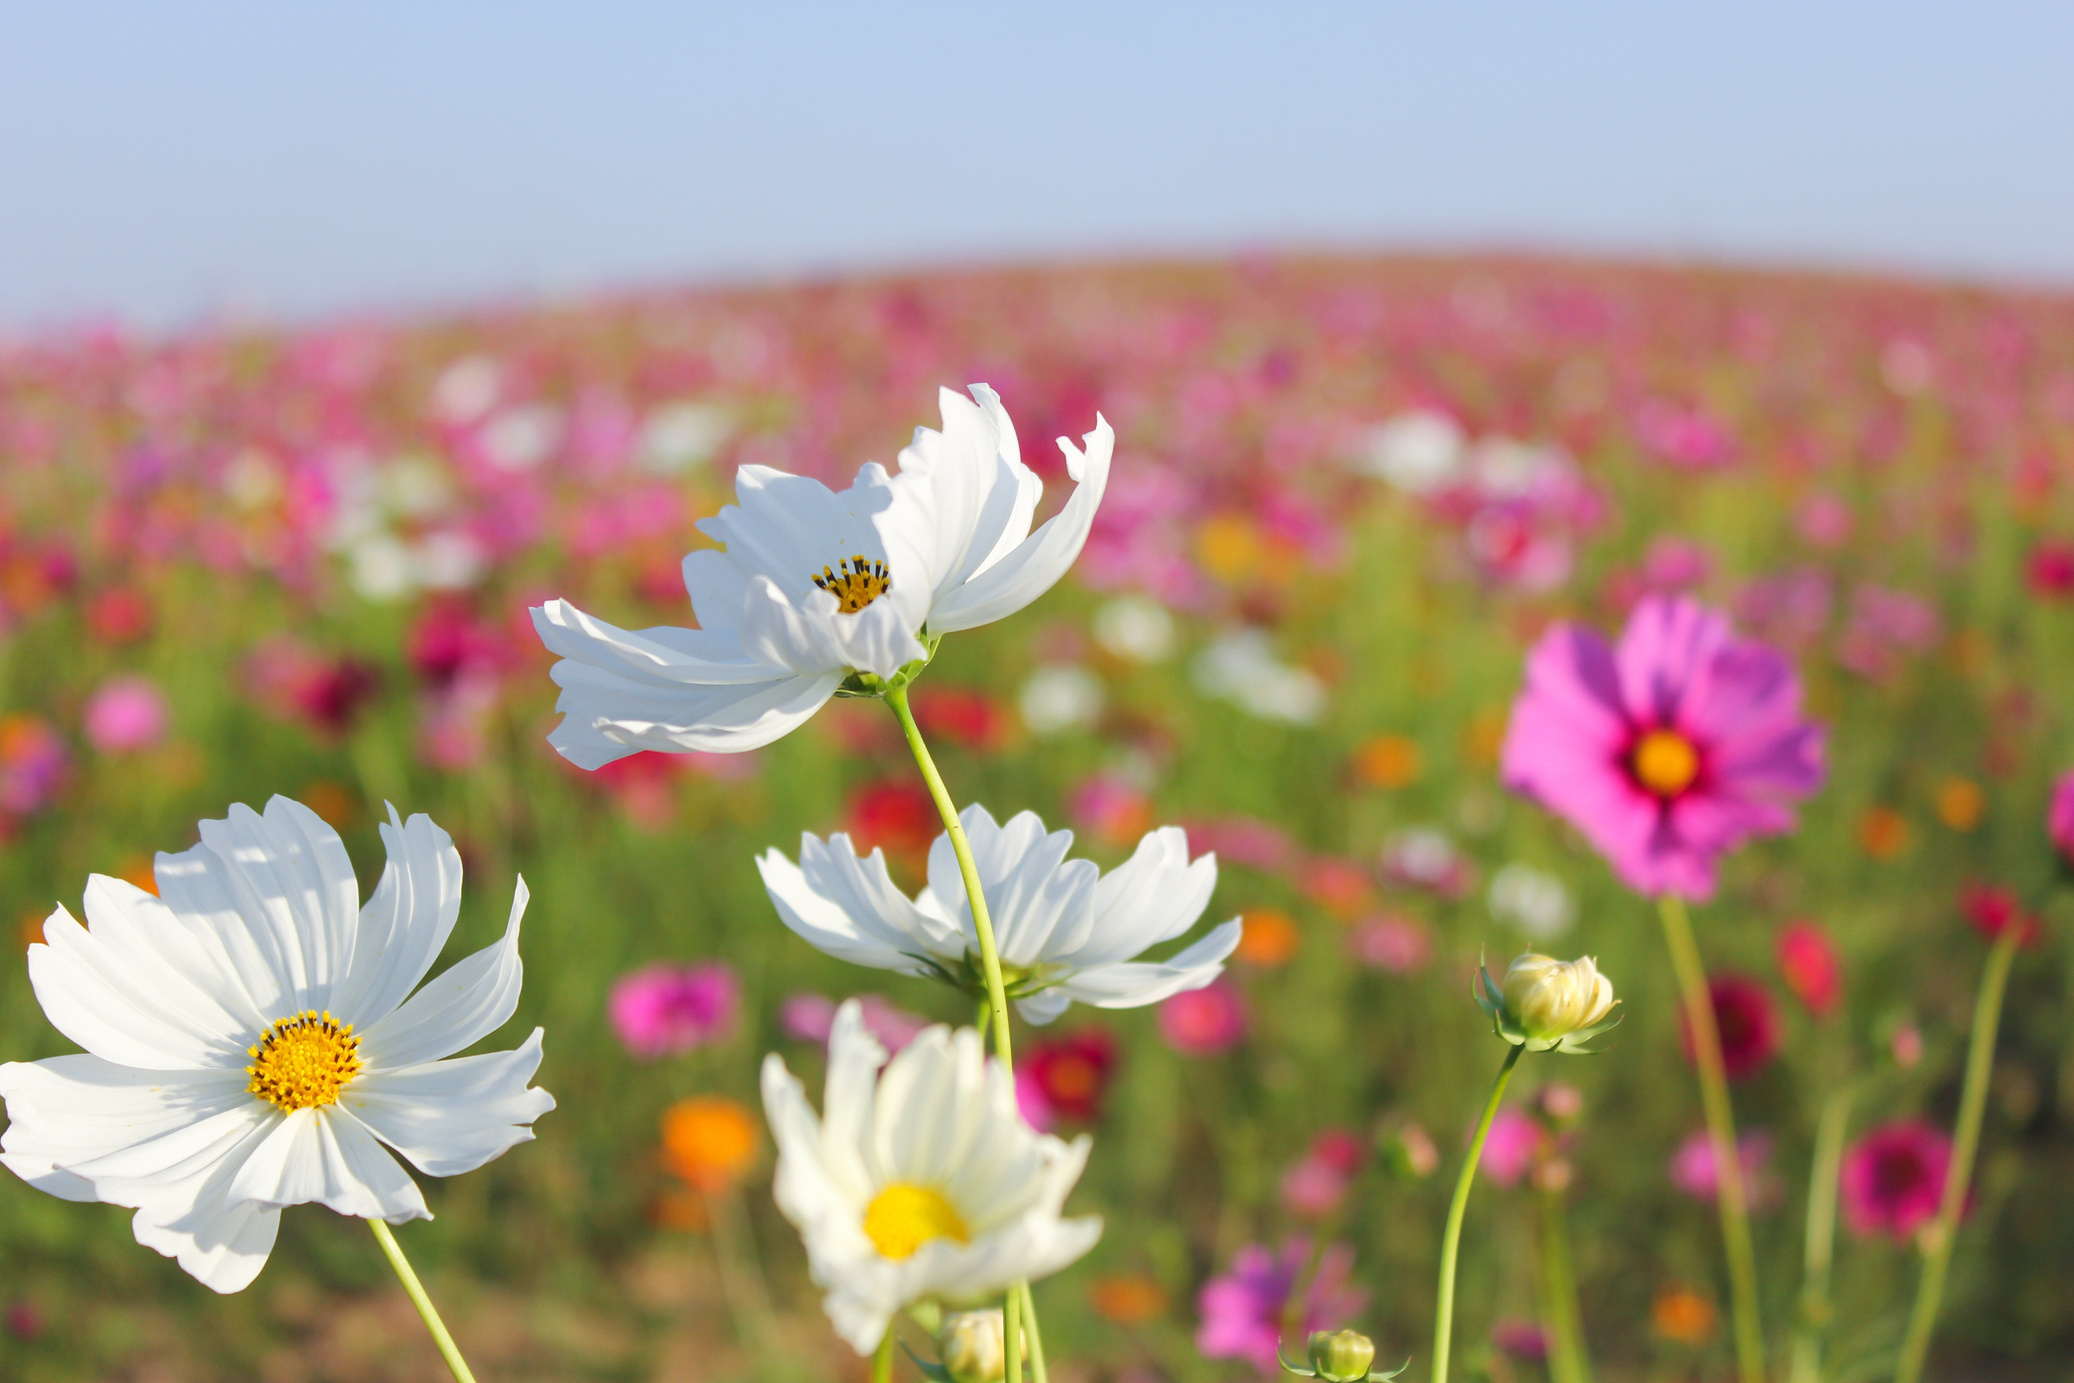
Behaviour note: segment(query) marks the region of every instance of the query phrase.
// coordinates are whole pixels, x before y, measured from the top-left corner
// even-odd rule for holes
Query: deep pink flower
[[[1870,1131],[1846,1153],[1841,1167],[1840,1192],[1847,1225],[1859,1236],[1886,1235],[1905,1242],[1936,1215],[1949,1172],[1952,1151],[1950,1139],[1940,1130],[1917,1120],[1891,1122]]]
[[[677,1054],[732,1035],[739,1005],[739,983],[732,969],[721,961],[690,967],[654,966],[626,975],[614,984],[607,1006],[612,1024],[621,1041],[633,1055],[645,1059]]]
[[[1725,1072],[1730,1079],[1740,1079],[1759,1072],[1778,1052],[1781,1039],[1779,1016],[1769,990],[1759,981],[1746,975],[1724,974],[1709,980],[1709,991]],[[1688,1061],[1693,1059],[1694,1051],[1690,1027],[1680,1010],[1681,1041]]]
[[[83,726],[87,739],[102,753],[117,753],[148,748],[158,743],[165,731],[169,714],[163,696],[147,678],[132,675],[116,677],[103,684],[87,703],[83,715]]]
[[[1712,557],[1706,548],[1695,541],[1674,535],[1660,535],[1651,541],[1643,559],[1642,578],[1647,585],[1659,591],[1677,591],[1697,587],[1706,581],[1713,568]]]
[[[1817,1019],[1826,1019],[1833,1015],[1842,997],[1841,963],[1833,941],[1820,926],[1810,921],[1800,920],[1788,923],[1779,930],[1775,943],[1776,964],[1785,983]]]
[[[1997,940],[2012,927],[2020,929],[2019,945],[2028,947],[2038,943],[2041,933],[2038,917],[2024,911],[2020,900],[2012,889],[1969,880],[1961,888],[1959,896],[1960,909],[1971,926],[1989,941]]]
[[[1170,1047],[1186,1056],[1207,1056],[1222,1053],[1243,1040],[1247,1027],[1245,1008],[1237,989],[1221,978],[1206,987],[1174,995],[1159,1005],[1158,1022],[1161,1034]]]
[[[900,1008],[882,996],[870,994],[858,997],[865,1028],[892,1052],[899,1052],[930,1024],[929,1020]],[[825,1045],[830,1037],[837,1004],[822,994],[803,992],[790,996],[780,1005],[779,1016],[780,1027],[787,1035],[796,1039]]]
[[[2074,543],[2065,539],[2047,538],[2039,541],[2032,550],[2026,563],[2026,579],[2031,593],[2043,599],[2065,599],[2074,595]]]
[[[1280,1374],[1275,1354],[1281,1339],[1284,1311],[1296,1280],[1309,1258],[1309,1244],[1301,1238],[1286,1241],[1278,1255],[1261,1245],[1249,1245],[1237,1251],[1230,1272],[1210,1279],[1197,1299],[1201,1323],[1195,1342],[1204,1357],[1246,1359],[1270,1377]],[[1310,1332],[1343,1326],[1366,1304],[1366,1291],[1349,1283],[1354,1253],[1347,1245],[1334,1244],[1322,1254],[1317,1272],[1306,1292],[1296,1341],[1300,1343]]]
[[[1711,1201],[1717,1195],[1719,1187],[1718,1169],[1710,1136],[1704,1128],[1689,1134],[1674,1153],[1669,1166],[1669,1179],[1678,1190],[1697,1199]],[[1736,1144],[1746,1195],[1753,1206],[1770,1198],[1771,1188],[1767,1174],[1774,1143],[1771,1134],[1762,1130],[1748,1130],[1739,1135]]]
[[[70,759],[62,739],[47,721],[29,714],[18,713],[0,716],[0,828],[4,828],[6,817],[24,817],[43,809],[56,794],[66,778]]]
[[[1479,1171],[1499,1186],[1508,1188],[1518,1183],[1530,1168],[1540,1144],[1542,1129],[1535,1119],[1515,1108],[1507,1106],[1500,1109],[1493,1119],[1485,1141]]]
[[[1788,803],[1815,790],[1823,777],[1822,728],[1802,716],[1800,681],[1786,660],[1769,646],[1735,638],[1726,617],[1689,598],[1651,597],[1636,605],[1616,649],[1591,630],[1565,623],[1548,630],[1528,655],[1525,686],[1514,706],[1502,754],[1504,782],[1570,820],[1609,860],[1626,884],[1641,892],[1705,899],[1714,892],[1717,858],[1749,838],[1789,830],[1796,820]]]
[[[1052,1128],[1062,1119],[1086,1122],[1097,1119],[1119,1057],[1116,1039],[1105,1029],[1093,1028],[1038,1042],[1018,1064],[1015,1073],[1018,1105],[1027,1123],[1043,1132]]]
[[[2074,771],[2069,771],[2058,778],[2054,785],[2047,820],[2049,840],[2067,865],[2074,866]]]
[[[1537,1322],[1521,1319],[1507,1319],[1495,1323],[1492,1330],[1492,1340],[1499,1350],[1524,1362],[1540,1363],[1546,1360],[1548,1353],[1548,1341],[1545,1332]]]
[[[1736,441],[1727,424],[1702,406],[1685,406],[1665,400],[1650,400],[1638,409],[1634,418],[1634,433],[1645,449],[1680,469],[1700,471],[1724,467],[1736,458]]]

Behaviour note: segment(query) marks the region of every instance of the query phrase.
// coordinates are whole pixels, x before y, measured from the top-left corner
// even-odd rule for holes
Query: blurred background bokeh
[[[337,826],[371,887],[384,800],[453,831],[471,884],[451,958],[494,936],[517,872],[532,886],[519,1031],[547,1027],[540,1137],[476,1174],[424,1187],[438,1218],[403,1233],[484,1379],[862,1378],[821,1317],[796,1237],[772,1207],[754,1069],[774,1049],[816,1086],[831,1000],[862,993],[888,1039],[970,1013],[951,992],[830,961],[777,923],[752,857],[837,828],[884,848],[910,885],[937,825],[883,707],[842,702],[767,751],[637,757],[586,775],[547,749],[554,690],[524,608],[559,595],[628,628],[690,620],[677,564],[748,461],[840,481],[935,421],[939,385],[993,384],[1057,504],[1066,478],[1049,438],[1115,424],[1115,478],[1074,575],[1024,615],[947,642],[915,696],[955,796],[1063,824],[1106,866],[1164,821],[1222,862],[1212,916],[1247,919],[1227,981],[1164,1005],[1019,1031],[1029,1116],[1096,1137],[1076,1206],[1109,1217],[1091,1259],[1036,1289],[1061,1381],[1239,1380],[1260,1368],[1200,1350],[1206,1283],[1270,1321],[1306,1243],[1331,1242],[1316,1311],[1375,1335],[1388,1362],[1423,1349],[1447,1178],[1499,1051],[1466,991],[1479,952],[1596,954],[1630,1011],[1610,1056],[1524,1067],[1471,1214],[1458,1325],[1463,1366],[1498,1383],[1545,1377],[1534,1242],[1549,1196],[1568,1204],[1591,1344],[1609,1379],[1725,1375],[1724,1294],[1698,1108],[1653,919],[1570,829],[1499,788],[1495,758],[1527,644],[1557,618],[1613,627],[1648,592],[1694,592],[1795,658],[1830,737],[1830,775],[1794,833],[1739,854],[1695,921],[1732,1027],[1770,1321],[1793,1319],[1813,1125],[1835,1089],[1858,1090],[1850,1136],[1950,1127],[1985,931],[2055,875],[2044,806],[2074,738],[2074,182],[2069,15],[2048,7],[1222,7],[0,6],[0,918],[19,953],[95,871],[136,880],[231,802],[294,795]],[[361,1227],[304,1207],[252,1289],[220,1299],[132,1240],[126,1211],[62,1203],[0,1177],[0,1379],[419,1380],[440,1367]],[[2074,959],[2055,911],[2017,963],[1942,1344],[1950,1376],[2057,1377],[2074,1354]],[[1873,1378],[1889,1359],[1919,1261],[1912,1230],[1857,1207],[1838,1250],[1834,1378]],[[62,1052],[17,961],[0,968],[0,1060]],[[669,966],[667,1022],[614,987]]]

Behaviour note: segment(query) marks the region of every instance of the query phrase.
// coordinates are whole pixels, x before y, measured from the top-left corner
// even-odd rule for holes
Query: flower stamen
[[[866,1208],[862,1227],[883,1256],[892,1260],[906,1260],[929,1242],[944,1237],[963,1245],[971,1240],[967,1225],[955,1206],[936,1189],[903,1182],[893,1182],[884,1187]]]
[[[1631,754],[1631,767],[1635,777],[1644,788],[1660,797],[1674,797],[1688,788],[1699,775],[1700,763],[1698,751],[1689,739],[1675,730],[1659,728],[1648,731],[1636,744]]]
[[[305,1011],[276,1021],[257,1045],[247,1048],[255,1063],[245,1068],[251,1078],[247,1091],[287,1112],[337,1103],[340,1091],[360,1073],[362,1063],[358,1055],[359,1038],[353,1032],[351,1024],[339,1025],[328,1012]]]
[[[856,613],[867,606],[890,588],[890,575],[885,564],[858,554],[842,561],[838,569],[824,566],[821,573],[810,578],[816,586],[838,597],[840,613]]]

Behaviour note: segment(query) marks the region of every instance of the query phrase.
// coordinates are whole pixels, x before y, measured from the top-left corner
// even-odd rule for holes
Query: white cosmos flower
[[[419,989],[458,918],[463,866],[449,836],[421,814],[380,827],[390,860],[365,907],[340,837],[307,807],[275,796],[263,816],[242,805],[200,826],[201,845],[156,859],[158,897],[123,881],[92,875],[84,895],[89,931],[60,906],[27,956],[32,985],[48,1018],[85,1053],[0,1066],[0,1088],[11,1122],[0,1142],[0,1162],[33,1185],[65,1199],[131,1206],[135,1236],[220,1293],[243,1289],[267,1261],[283,1206],[317,1201],[344,1215],[398,1222],[431,1216],[415,1182],[382,1143],[430,1176],[470,1171],[533,1136],[528,1124],[555,1105],[547,1092],[527,1086],[542,1056],[540,1029],[516,1050],[445,1060],[503,1025],[517,1007],[523,971],[516,947],[527,891],[520,881],[503,940],[462,960]]]
[[[1233,918],[1163,963],[1134,960],[1142,951],[1187,932],[1206,909],[1217,880],[1214,854],[1190,862],[1185,831],[1172,825],[1147,833],[1128,862],[1103,876],[1091,860],[1067,860],[1071,831],[1047,832],[1041,819],[1026,810],[1001,826],[977,803],[960,814],[990,913],[1008,993],[1028,1022],[1049,1024],[1075,1000],[1105,1009],[1142,1006],[1212,983],[1241,937],[1241,923]],[[892,883],[881,850],[860,859],[845,833],[825,840],[803,834],[799,864],[772,848],[758,862],[767,890],[786,925],[829,955],[864,965],[937,978],[983,994],[977,935],[949,834],[938,835],[928,857],[928,885],[911,900]]]
[[[553,669],[564,719],[548,739],[570,761],[589,770],[641,750],[736,752],[767,745],[809,718],[853,672],[887,677],[928,654],[938,636],[995,621],[1024,608],[1056,583],[1078,556],[1107,483],[1114,433],[1099,414],[1084,451],[1059,438],[1076,489],[1058,515],[1030,531],[1043,483],[1021,460],[1015,430],[992,389],[975,383],[971,399],[942,390],[943,433],[919,427],[893,475],[870,462],[848,489],[835,493],[816,480],[752,464],[737,470],[737,502],[697,526],[725,547],[691,552],[682,569],[699,628],[618,629],[557,599],[533,610],[535,629],[561,661]]]
[[[766,1057],[762,1072],[763,1099],[778,1151],[773,1193],[780,1209],[803,1235],[813,1279],[825,1291],[824,1306],[839,1335],[862,1356],[877,1348],[894,1312],[926,1298],[965,1303],[999,1293],[1015,1281],[1047,1276],[1081,1257],[1100,1237],[1099,1217],[1061,1218],[1063,1203],[1085,1165],[1091,1141],[1084,1134],[1071,1144],[1033,1130],[1018,1114],[1012,1077],[986,1057],[977,1030],[929,1027],[887,1064],[886,1050],[865,1030],[859,1003],[850,999],[836,1013],[821,1117],[815,1116],[801,1085],[775,1053]]]

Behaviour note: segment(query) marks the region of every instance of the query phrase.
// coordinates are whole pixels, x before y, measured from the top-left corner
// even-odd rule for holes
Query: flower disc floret
[[[879,1192],[865,1209],[863,1230],[884,1257],[898,1261],[912,1257],[922,1246],[936,1239],[946,1239],[962,1245],[970,1242],[970,1231],[958,1210],[938,1189],[896,1181]]]
[[[245,1069],[251,1079],[248,1091],[285,1112],[336,1104],[341,1091],[360,1073],[359,1041],[350,1024],[341,1025],[327,1012],[306,1011],[277,1021],[259,1043],[247,1049],[254,1062]]]

